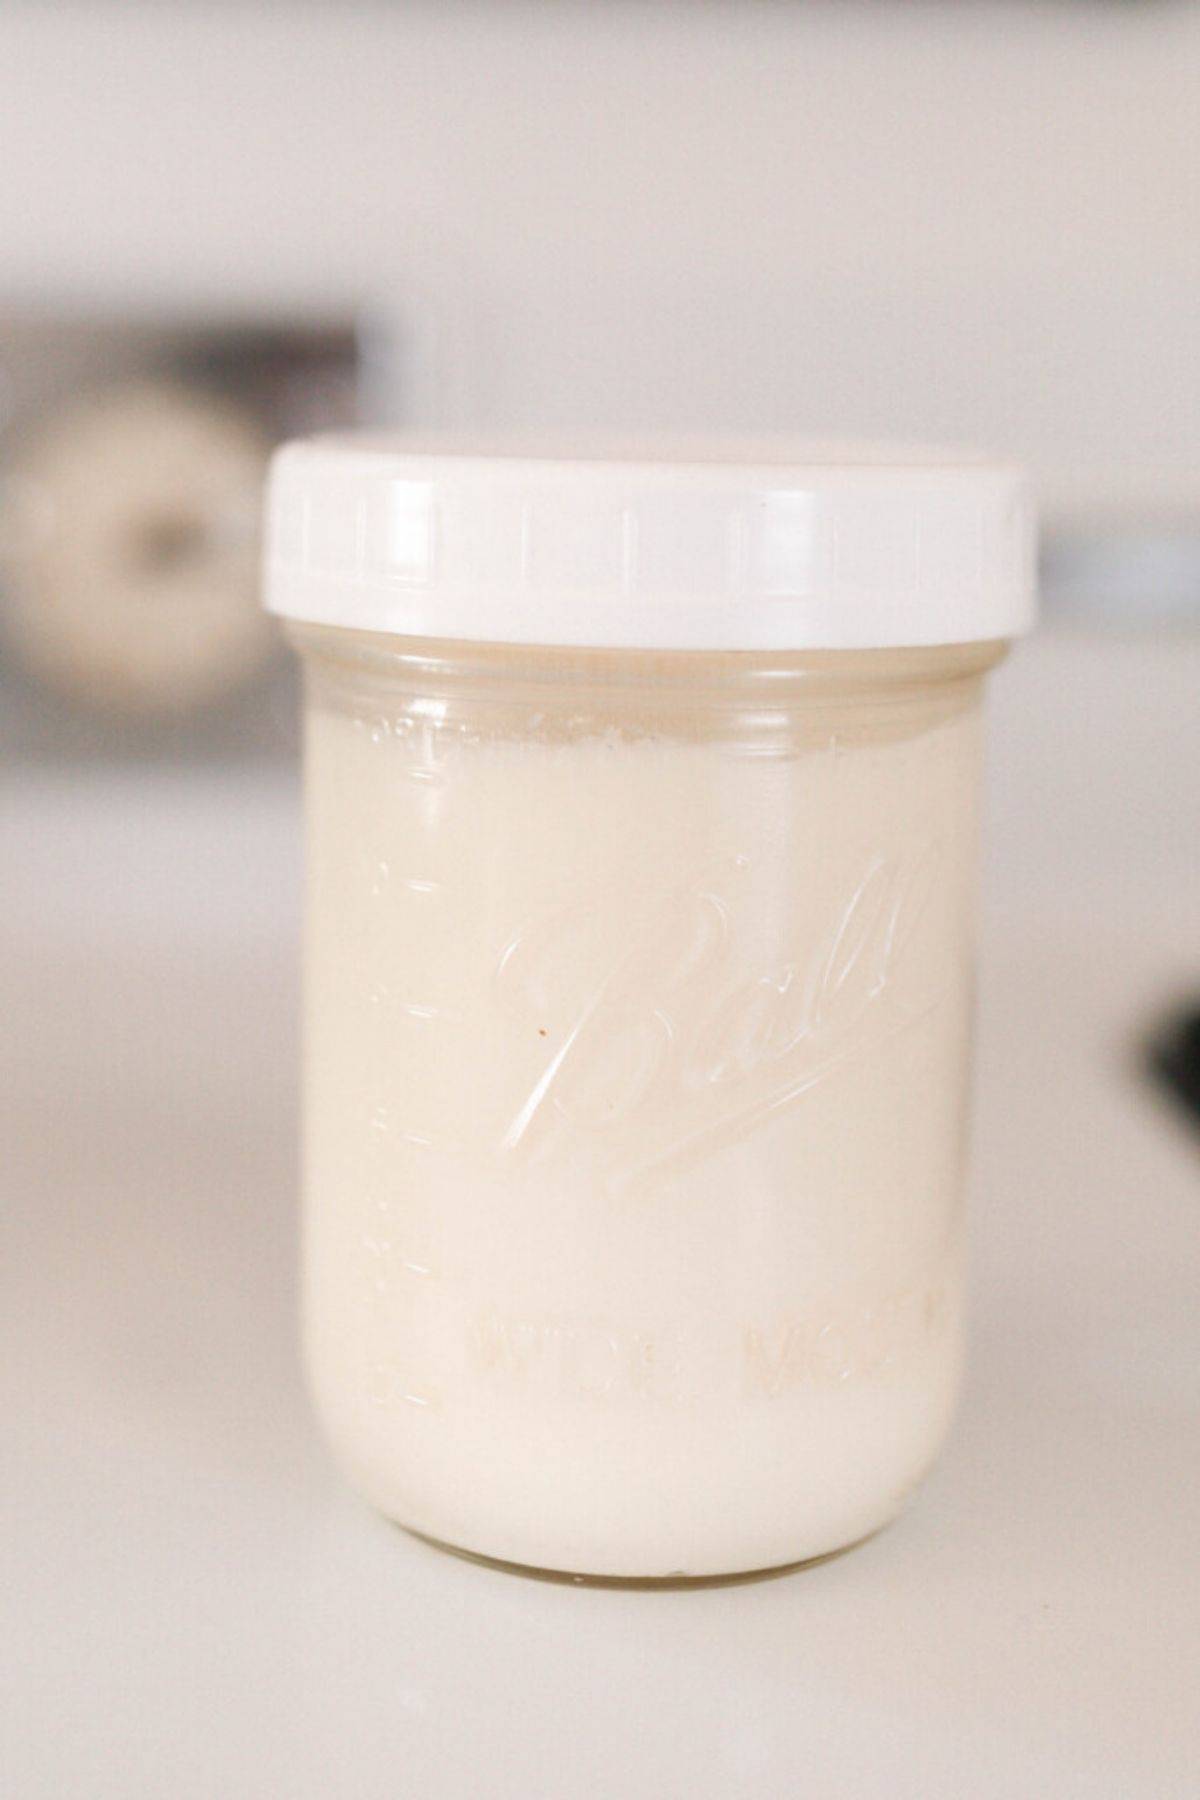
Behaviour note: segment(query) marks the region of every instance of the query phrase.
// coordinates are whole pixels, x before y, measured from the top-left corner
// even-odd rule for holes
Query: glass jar
[[[963,1359],[964,1161],[982,676],[1030,619],[1030,521],[1018,478],[986,464],[482,459],[331,440],[285,450],[274,474],[269,591],[305,661],[307,825],[304,1312],[310,1384],[329,1439],[356,1486],[389,1517],[444,1544],[507,1562],[584,1575],[679,1579],[797,1563],[858,1541],[891,1518],[934,1459],[951,1419]]]

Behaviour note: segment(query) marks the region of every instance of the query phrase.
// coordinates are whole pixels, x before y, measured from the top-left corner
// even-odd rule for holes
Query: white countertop
[[[581,1588],[499,1573],[434,1551],[379,1521],[341,1486],[309,1424],[293,1346],[295,791],[287,777],[91,775],[11,779],[0,847],[11,882],[0,933],[4,1033],[0,1402],[6,1451],[0,1475],[0,1781],[13,1799],[330,1800],[704,1800],[1178,1797],[1196,1794],[1200,1511],[1200,1142],[1135,1073],[1134,1036],[1184,981],[1200,988],[1200,912],[1192,905],[1034,905],[1021,883],[993,898],[985,947],[976,1140],[976,1298],[973,1373],[958,1430],[939,1469],[900,1522],[854,1553],[788,1577],[708,1590],[657,1592]]]

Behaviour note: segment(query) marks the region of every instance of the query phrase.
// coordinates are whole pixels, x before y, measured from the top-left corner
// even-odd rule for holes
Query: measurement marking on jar
[[[438,1021],[454,1024],[461,1023],[462,1014],[458,1009],[429,1002],[411,1001],[401,1001],[396,1003],[399,1011],[412,1018],[422,1021]]]
[[[463,1013],[460,1007],[440,1002],[398,998],[393,988],[386,984],[380,983],[371,988],[368,998],[372,1007],[392,1009],[420,1022],[438,1022],[458,1026],[463,1020]]]
[[[411,1283],[437,1282],[440,1278],[433,1267],[404,1254],[402,1248],[388,1235],[376,1235],[373,1229],[362,1237],[362,1248],[368,1261],[367,1278],[374,1293],[379,1296],[396,1296]]]
[[[432,1391],[423,1392],[409,1385],[403,1373],[385,1359],[371,1363],[366,1372],[366,1397],[373,1404],[380,1407],[389,1407],[399,1404],[411,1406],[421,1410],[438,1408],[439,1397]]]

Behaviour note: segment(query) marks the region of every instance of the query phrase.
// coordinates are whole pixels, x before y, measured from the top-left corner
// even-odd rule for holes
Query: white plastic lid
[[[677,456],[497,454],[363,437],[325,437],[285,445],[272,464],[267,535],[266,605],[296,621],[406,636],[576,646],[735,650],[917,646],[1009,638],[1030,629],[1034,612],[1034,526],[1029,492],[1018,470],[981,461],[909,451],[686,453]]]

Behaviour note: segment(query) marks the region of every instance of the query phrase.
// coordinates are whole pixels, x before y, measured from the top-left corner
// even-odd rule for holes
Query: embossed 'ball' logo
[[[547,1051],[539,1075],[508,1118],[496,1149],[503,1158],[543,1159],[584,1135],[618,1183],[639,1183],[712,1153],[796,1102],[815,1085],[931,1013],[941,996],[903,978],[906,958],[938,884],[939,849],[932,841],[911,856],[874,856],[803,936],[807,949],[754,970],[741,941],[762,942],[764,934],[748,857],[736,856],[649,900],[638,930],[628,931],[628,906],[565,908],[516,933],[505,946],[494,975],[497,996],[514,1020],[535,1025]]]

